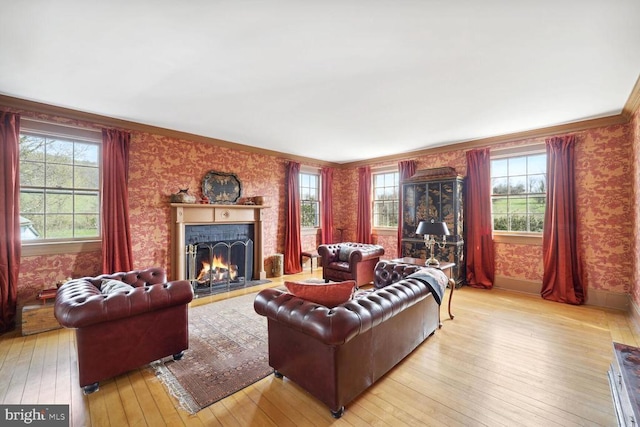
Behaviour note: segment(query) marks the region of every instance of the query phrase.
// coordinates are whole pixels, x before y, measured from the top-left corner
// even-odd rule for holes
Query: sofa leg
[[[330,411],[333,418],[337,419],[342,417],[341,416],[343,415],[344,411],[344,406],[342,406],[336,411],[332,410]]]
[[[184,351],[182,351],[178,353],[173,355],[173,360],[177,361],[182,359],[184,355]]]
[[[274,375],[275,377],[280,379],[283,378],[283,374],[276,370],[274,370]]]
[[[99,387],[99,382],[95,382],[95,383],[90,384],[83,387],[83,393],[84,395],[88,395],[97,391],[98,391]]]

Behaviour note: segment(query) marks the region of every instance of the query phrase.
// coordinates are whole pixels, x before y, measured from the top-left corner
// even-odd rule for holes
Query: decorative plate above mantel
[[[204,177],[202,183],[202,194],[208,198],[210,204],[235,204],[241,195],[241,183],[235,174],[213,171],[209,171]]]

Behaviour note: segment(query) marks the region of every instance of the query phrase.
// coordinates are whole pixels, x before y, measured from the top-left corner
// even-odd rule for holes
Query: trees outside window
[[[306,228],[318,228],[320,225],[320,177],[318,174],[300,173],[300,193],[301,223],[301,227]]]
[[[373,183],[373,227],[378,228],[398,228],[399,198],[399,172],[386,172],[384,173],[375,173],[372,175]]]
[[[22,233],[23,240],[69,240],[100,237],[100,170],[101,144],[97,142],[90,142],[33,133],[21,133],[20,138],[20,209],[21,220],[28,224],[29,232]]]
[[[546,154],[536,154],[495,159],[491,160],[492,210],[493,227],[494,231],[542,233],[546,203]]]

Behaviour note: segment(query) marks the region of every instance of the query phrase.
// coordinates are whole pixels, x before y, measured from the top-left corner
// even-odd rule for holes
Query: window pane
[[[508,200],[508,208],[510,213],[527,213],[527,197],[510,197]]]
[[[73,164],[73,155],[74,151],[72,142],[59,140],[54,140],[48,139],[46,146],[46,162],[52,163]]]
[[[505,178],[496,178],[492,179],[492,192],[493,194],[502,195],[502,194],[506,195],[508,192],[508,178],[504,177]]]
[[[45,200],[47,201],[45,205],[47,213],[73,213],[73,197],[71,193],[57,193],[47,192]]]
[[[44,163],[24,162],[20,162],[20,182],[21,186],[36,187],[43,187],[45,184]]]
[[[496,197],[492,199],[492,212],[495,214],[504,214],[508,213],[508,199],[503,197]]]
[[[99,169],[91,167],[76,166],[74,169],[74,180],[76,188],[93,189],[99,189]]]
[[[521,215],[514,214],[510,215],[509,214],[510,224],[510,230],[513,231],[527,231],[527,218],[526,214]]]
[[[46,238],[73,238],[73,215],[69,214],[64,215],[62,214],[56,214],[52,215],[47,215],[46,220]]]
[[[529,175],[528,179],[529,183],[529,188],[528,192],[533,193],[546,193],[546,183],[544,175]]]
[[[47,164],[46,169],[46,187],[51,188],[51,187],[58,188],[73,188],[73,165]]]
[[[545,210],[546,202],[546,198],[543,196],[529,196],[528,201],[529,199],[529,212],[533,213],[537,213],[544,214]]]
[[[507,159],[500,159],[498,160],[492,160],[491,163],[491,176],[494,177],[504,177],[508,176],[507,169],[508,164]]]
[[[509,194],[521,194],[526,192],[526,177],[524,176],[509,177]]]
[[[495,230],[507,231],[508,229],[508,219],[506,215],[495,215],[493,224]]]
[[[96,214],[77,214],[74,216],[75,222],[75,237],[94,237],[99,236],[99,216]]]
[[[83,165],[87,166],[98,167],[99,155],[99,146],[95,144],[91,144],[81,143],[76,142],[74,146],[74,160],[76,165]]]
[[[543,232],[544,220],[544,216],[543,214],[541,215],[531,215],[530,218],[530,231],[533,232]]]
[[[43,162],[45,158],[45,138],[26,135],[21,135],[20,140],[20,157],[21,161],[34,161]]]
[[[541,154],[537,155],[528,156],[527,160],[528,162],[528,167],[527,174],[546,174],[546,154]]]
[[[527,174],[527,161],[526,157],[513,157],[508,159],[508,174],[511,176],[516,175]]]
[[[28,216],[27,214],[36,213],[40,214],[44,213],[44,192],[40,191],[26,191],[22,190],[20,193],[20,207],[21,215]]]
[[[99,196],[98,192],[93,194],[75,194],[75,212],[80,213],[99,213]]]

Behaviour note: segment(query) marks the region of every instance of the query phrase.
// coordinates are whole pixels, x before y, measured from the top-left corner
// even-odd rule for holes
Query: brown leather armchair
[[[164,357],[172,355],[178,361],[188,346],[188,304],[193,298],[193,289],[187,280],[168,282],[163,268],[151,268],[144,270],[118,273],[72,280],[62,285],[58,290],[54,309],[55,317],[62,326],[76,329],[79,376],[79,382],[86,395],[96,391],[100,381],[123,373]],[[101,291],[107,279],[115,279],[131,286],[108,294]]]
[[[354,243],[349,242],[347,243],[340,243],[318,246],[318,252],[322,262],[323,278],[326,282],[352,280],[356,281],[356,286],[371,283],[374,278],[374,268],[379,259],[385,252],[382,246],[370,244]]]

